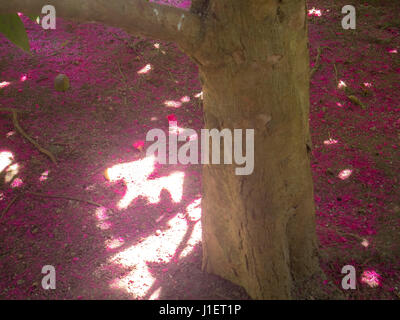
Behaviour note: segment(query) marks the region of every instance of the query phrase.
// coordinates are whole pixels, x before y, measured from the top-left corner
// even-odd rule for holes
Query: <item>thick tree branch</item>
[[[56,16],[69,19],[80,22],[86,22],[93,21],[102,23],[122,29],[132,34],[168,41],[176,42],[183,50],[189,50],[195,45],[200,34],[201,22],[200,18],[196,15],[186,11],[173,7],[151,3],[145,0],[0,0],[0,13],[12,13],[21,12],[25,14],[41,14],[42,7],[46,5],[53,5],[56,10]]]

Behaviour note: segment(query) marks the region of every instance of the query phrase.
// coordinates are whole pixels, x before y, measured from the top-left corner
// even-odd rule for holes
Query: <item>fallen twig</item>
[[[17,115],[19,111],[20,110],[15,110],[12,108],[2,108],[3,110],[2,111],[5,111],[12,112],[12,117],[14,126],[19,133],[30,142],[41,152],[45,154],[51,159],[53,163],[57,165],[57,163],[56,159],[53,154],[49,151],[43,148],[33,139],[25,132],[19,124]],[[8,110],[5,110],[3,109],[7,109]]]
[[[72,197],[68,196],[58,195],[50,195],[42,193],[32,192],[33,191],[28,191],[24,193],[39,197],[56,198],[70,200],[82,202],[93,205],[99,207],[105,207],[103,205],[93,201],[89,200]]]
[[[339,231],[336,227],[335,230],[335,231],[340,235],[344,237],[349,236],[361,241],[367,240],[366,239],[359,236],[355,234],[351,233],[347,233]]]
[[[50,198],[62,199],[75,201],[82,202],[99,207],[103,207],[111,211],[114,211],[110,208],[108,208],[96,202],[89,200],[72,197],[68,196],[58,195],[51,195],[29,191],[27,191],[23,193],[23,194],[35,196],[37,197]],[[13,204],[21,195],[22,194],[19,194],[12,199],[7,206],[2,212],[0,216],[0,219],[5,215]]]
[[[350,101],[364,109],[366,109],[366,106],[362,103],[360,99],[353,95],[348,95],[350,96],[347,96]]]
[[[0,219],[4,218],[3,217],[8,211],[13,204],[19,197],[21,195],[16,195],[8,204],[4,210],[2,212],[0,216]]]
[[[338,83],[338,73],[337,69],[336,64],[333,65],[334,67],[335,74],[336,84]]]
[[[127,85],[128,81],[126,77],[123,73],[120,66],[119,62],[118,61],[116,62],[120,75],[121,73],[121,76],[125,82],[125,85]]]
[[[310,79],[318,69],[320,65],[319,64],[320,56],[322,52],[322,48],[320,47],[318,47],[317,51],[317,55],[314,66],[311,70],[310,73]]]

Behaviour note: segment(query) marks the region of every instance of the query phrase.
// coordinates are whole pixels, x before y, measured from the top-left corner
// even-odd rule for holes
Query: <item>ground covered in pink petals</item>
[[[221,278],[201,272],[201,165],[160,165],[145,156],[146,134],[153,127],[171,131],[170,122],[177,122],[178,128],[192,128],[198,131],[203,127],[201,86],[196,65],[172,43],[137,38],[117,29],[94,23],[77,24],[57,18],[57,30],[45,30],[23,16],[30,40],[32,54],[25,53],[0,36],[0,108],[14,108],[27,112],[18,114],[19,123],[26,133],[56,157],[57,165],[25,139],[16,129],[9,112],[0,115],[0,299],[249,299],[244,291]],[[332,284],[341,287],[343,265],[354,265],[357,272],[357,289],[342,292],[349,299],[400,299],[400,156],[400,31],[399,4],[379,5],[379,1],[364,1],[357,5],[357,30],[343,30],[341,25],[343,1],[309,1],[310,65],[314,69],[310,92],[310,125],[313,143],[312,166],[322,267],[327,277],[320,288]],[[53,265],[56,270],[56,290],[42,290],[43,265]],[[54,91],[54,78],[59,74],[68,75],[71,87],[65,92]],[[171,5],[189,8],[190,1],[171,1]]]

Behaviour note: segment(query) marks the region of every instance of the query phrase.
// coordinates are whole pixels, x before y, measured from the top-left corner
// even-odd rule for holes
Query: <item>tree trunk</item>
[[[317,258],[312,180],[309,160],[310,140],[308,123],[309,97],[309,58],[305,1],[212,1],[208,9],[204,40],[194,58],[199,64],[203,90],[206,128],[255,129],[254,156],[254,172],[250,175],[235,175],[235,165],[205,165],[203,169],[203,214],[202,218],[203,234],[203,268],[208,272],[216,274],[244,287],[254,299],[289,299],[296,285],[309,279],[320,271]]]

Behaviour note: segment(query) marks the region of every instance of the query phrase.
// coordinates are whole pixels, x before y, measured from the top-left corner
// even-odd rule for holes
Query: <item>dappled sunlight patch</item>
[[[342,179],[340,180],[345,180],[349,178],[352,173],[353,170],[349,169],[345,169],[341,171],[340,171],[338,175],[338,178]]]
[[[2,151],[4,152],[0,152],[0,172],[1,174],[4,170],[5,172],[4,179],[4,183],[8,183],[12,181],[14,178],[13,184],[11,185],[13,188],[18,187],[22,185],[22,180],[20,179],[21,180],[14,179],[19,172],[19,164],[17,163],[13,163],[14,157],[12,153],[8,151]]]
[[[103,230],[107,230],[111,228],[112,227],[112,223],[108,221],[101,221],[103,222],[99,222],[95,225],[100,229]]]
[[[196,245],[201,242],[202,238],[202,232],[201,223],[202,222],[198,221],[194,224],[193,230],[187,243],[185,247],[182,251],[179,256],[179,260],[189,255],[193,250],[195,246]]]
[[[149,71],[153,69],[152,68],[151,64],[148,64],[145,66],[136,73],[139,74],[145,74],[149,72]]]
[[[162,289],[160,286],[158,289],[153,292],[149,298],[149,300],[155,300],[159,299],[161,291],[162,291]]]
[[[184,96],[182,97],[181,97],[180,101],[183,103],[187,103],[191,101],[189,100],[191,100],[189,96]]]
[[[1,83],[0,81],[0,89],[6,87],[10,85],[10,82],[6,81],[2,81]]]
[[[98,221],[103,221],[108,219],[107,210],[105,207],[100,207],[96,209],[95,213],[95,217],[96,217]]]
[[[16,178],[12,181],[11,186],[13,188],[17,188],[22,186],[23,184],[23,180],[20,178]]]
[[[14,179],[19,172],[19,165],[20,164],[16,163],[11,165],[6,169],[5,179],[5,183],[8,183]],[[20,182],[15,182],[14,186],[19,186],[20,184]]]
[[[111,228],[112,226],[111,222],[107,221],[107,220],[109,217],[107,213],[107,209],[104,207],[98,207],[95,212],[95,216],[97,220],[96,226],[100,229],[103,230],[107,230]]]
[[[322,16],[321,10],[320,9],[316,9],[314,6],[312,9],[308,10],[308,16],[318,16],[318,17]]]
[[[4,152],[0,152],[0,173],[13,162],[14,157],[12,153],[8,151],[2,151]]]
[[[203,98],[203,92],[202,91],[194,95],[194,97],[202,100]]]
[[[182,106],[182,102],[181,101],[167,100],[165,102],[164,100],[164,105],[168,107],[178,108]]]
[[[338,84],[338,88],[342,88],[347,87],[346,83],[342,80],[340,80]]]
[[[49,171],[50,170],[47,170],[43,172],[39,178],[39,181],[42,182],[48,179]]]
[[[161,49],[161,47],[160,43],[156,43],[153,45],[155,49],[156,49],[164,55],[167,53],[165,51]]]
[[[324,141],[324,144],[327,145],[337,144],[338,142],[338,140],[330,138],[329,139]]]
[[[133,142],[133,146],[134,148],[140,150],[138,151],[142,151],[142,150],[144,146],[144,142],[143,140],[140,140],[136,141],[134,144]]]
[[[154,283],[156,278],[152,275],[151,264],[159,264],[164,265],[170,262],[174,256],[176,251],[187,231],[188,227],[186,220],[176,216],[168,222],[169,228],[161,235],[153,234],[137,244],[130,247],[118,253],[110,258],[109,263],[113,263],[132,270],[121,278],[116,278],[110,283],[110,287],[123,289],[137,298],[143,298]],[[167,272],[169,268],[164,268],[160,271]]]
[[[363,239],[361,243],[362,246],[366,248],[369,246],[369,241],[367,239]]]
[[[172,135],[178,135],[184,133],[186,129],[182,127],[179,127],[175,121],[170,121],[169,124],[169,134]],[[189,139],[192,140],[192,138]]]
[[[124,244],[125,242],[123,238],[121,237],[117,238],[115,238],[109,239],[105,241],[105,245],[107,250],[112,250],[118,248]]]
[[[191,221],[199,221],[201,217],[202,210],[201,207],[201,198],[199,198],[195,200],[187,206],[186,210],[188,217]]]
[[[14,131],[10,131],[6,134],[6,138],[8,138],[14,135],[15,135],[16,132]]]
[[[117,207],[120,209],[124,209],[128,207],[132,201],[141,196],[147,199],[148,202],[153,204],[160,202],[160,194],[163,189],[167,190],[170,194],[173,202],[177,203],[181,201],[183,190],[184,172],[174,172],[167,176],[153,179],[149,179],[149,177],[155,169],[155,157],[151,156],[139,160],[121,164],[118,164],[106,170],[105,175],[106,179],[111,182],[115,182],[121,180],[125,183],[127,189],[122,199],[118,202]]]
[[[373,288],[377,287],[381,285],[381,276],[373,270],[367,270],[365,271],[364,271],[361,277],[361,282],[368,285],[369,287]]]
[[[195,200],[187,206],[186,211],[189,221],[195,222],[193,230],[187,243],[185,247],[182,251],[179,257],[181,259],[186,256],[192,252],[195,245],[201,242],[202,238],[202,233],[201,222],[200,222],[202,210],[201,207],[201,198]]]

